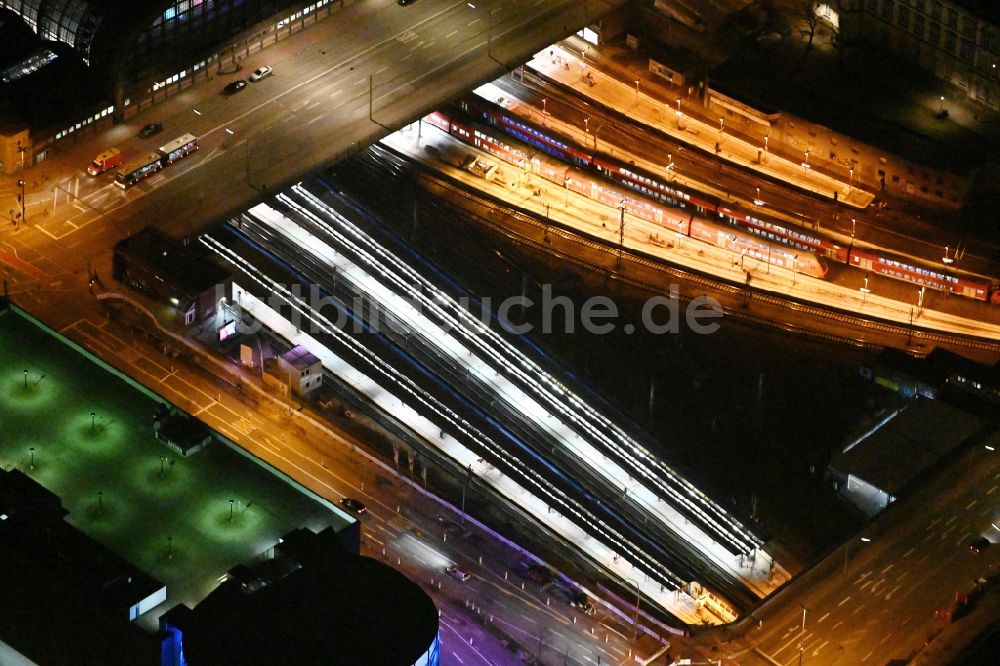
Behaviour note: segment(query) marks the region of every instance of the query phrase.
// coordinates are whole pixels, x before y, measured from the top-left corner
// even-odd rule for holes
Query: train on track
[[[448,112],[436,111],[427,116],[424,120],[474,147],[558,185],[628,214],[658,225],[682,238],[692,237],[732,251],[734,262],[743,262],[745,255],[773,265],[784,267],[791,271],[822,278],[828,270],[823,261],[814,253],[807,249],[785,247],[733,226],[713,221],[692,211],[661,205],[628,189],[595,177],[587,171],[567,164],[546,155],[530,154],[524,148],[487,133],[484,127]],[[650,241],[665,244],[674,240],[668,237],[651,237]]]
[[[457,114],[451,108],[428,116],[427,120],[462,140],[523,168],[538,171],[543,177],[583,193],[586,188],[606,188],[580,173],[560,175],[558,168],[535,156],[514,146],[508,146],[483,124],[496,128],[516,139],[581,170],[597,174],[640,195],[641,199],[613,194],[596,197],[607,203],[609,197],[617,196],[615,206],[623,201],[628,212],[688,235],[753,256],[762,261],[791,268],[798,262],[803,264],[803,272],[821,278],[826,272],[825,260],[853,266],[872,273],[981,301],[1000,303],[1000,282],[982,276],[966,275],[920,263],[875,249],[840,244],[811,229],[790,226],[789,222],[724,203],[715,198],[606,156],[592,154],[569,139],[547,129],[542,129],[478,95],[469,95],[455,104]]]

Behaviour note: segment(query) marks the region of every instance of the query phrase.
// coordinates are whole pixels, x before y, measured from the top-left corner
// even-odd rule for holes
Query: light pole
[[[674,176],[673,172],[675,168],[675,163],[672,157],[672,154],[668,154],[668,162],[665,168],[669,179],[672,179]]]
[[[35,448],[33,447],[29,447],[30,463],[30,469],[34,470],[34,456]]]
[[[803,612],[802,615],[801,628],[799,644],[799,666],[801,666],[803,658],[804,647],[805,627],[807,608],[803,605],[800,604]]]
[[[569,177],[564,178],[565,197],[565,201],[564,208],[568,208],[569,194],[569,190],[568,186],[572,183],[572,179]]]
[[[542,101],[542,123],[544,127],[546,123],[546,112],[547,98],[543,98]]]
[[[23,372],[24,382],[24,386],[25,390],[27,388],[28,370],[25,369]]]
[[[20,221],[22,224],[26,224],[25,192],[25,182],[23,178],[22,178],[17,181],[17,184],[20,189],[19,200],[21,212]]]
[[[853,182],[853,178],[854,168],[852,165],[849,169],[849,181],[848,194],[847,192],[848,198],[850,195],[852,190]]]
[[[635,586],[637,594],[636,601],[634,620],[634,638],[638,638],[638,630],[639,608],[641,597],[641,591],[638,582],[633,579],[629,579],[628,583],[629,582]]]
[[[233,522],[234,516],[234,500],[230,498],[229,502],[230,510],[229,522]]]
[[[626,201],[624,199],[619,203],[620,213],[619,240],[619,246],[617,264],[617,271],[620,275],[622,267],[622,259],[624,242],[625,228]]]
[[[797,270],[797,260],[798,254],[793,255],[793,259],[792,274],[793,272],[792,288],[794,288],[796,282]]]
[[[584,117],[585,134],[589,134],[589,117],[586,117],[585,119]]]
[[[640,80],[636,78],[635,83],[635,104],[638,105],[639,101],[639,90]]]
[[[94,433],[96,416],[95,412],[91,412],[91,417],[92,421],[90,431],[92,435]]]
[[[720,116],[719,119],[720,129],[719,127],[719,132],[722,133],[724,132],[724,117]]]
[[[868,287],[869,276],[864,277],[865,282],[864,286],[860,290],[863,296],[862,305],[863,307],[866,303],[867,295],[872,291]]]
[[[849,266],[855,238],[856,224],[856,218],[852,217],[852,229],[851,233],[850,242],[847,254],[846,262]]]
[[[850,548],[851,542],[849,541],[846,545],[845,549],[844,568],[844,573],[847,574],[848,560],[848,556]],[[860,537],[860,542],[867,543],[871,541],[871,539],[867,537]]]
[[[944,110],[944,103],[945,97],[940,95],[939,100],[939,113],[943,114]]]
[[[809,161],[809,157],[810,151],[805,149],[804,154],[804,160],[802,164],[804,172],[807,176],[808,170],[810,167]]]

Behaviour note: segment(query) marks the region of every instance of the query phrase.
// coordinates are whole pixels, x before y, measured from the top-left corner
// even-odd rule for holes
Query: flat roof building
[[[66,514],[58,497],[18,470],[0,472],[0,640],[25,658],[45,666],[92,664],[131,666],[160,664],[160,653],[167,636],[162,633],[150,634],[131,623],[132,619],[166,599],[166,587],[79,531],[63,519]]]
[[[300,528],[287,535],[274,548],[274,558],[232,569],[228,579],[193,609],[179,606],[161,616],[161,628],[175,635],[183,647],[183,659],[192,664],[236,663],[246,666],[277,664],[345,664],[371,666],[437,666],[440,662],[440,641],[438,631],[438,612],[429,595],[404,575],[379,561],[344,550],[331,528],[317,534]]]

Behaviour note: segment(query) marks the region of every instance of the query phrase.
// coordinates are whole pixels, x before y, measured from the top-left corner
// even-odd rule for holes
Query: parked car
[[[356,499],[350,498],[342,498],[339,503],[347,510],[359,516],[363,514],[367,511],[366,505],[362,502]]]
[[[139,138],[148,138],[162,131],[163,127],[161,122],[151,122],[142,127],[139,133]]]
[[[447,566],[446,571],[448,575],[457,580],[463,582],[468,580],[471,578],[471,574],[461,569],[454,565],[452,565],[448,567]]]
[[[991,542],[987,538],[980,536],[970,542],[969,548],[972,552],[977,553],[981,553],[989,546]]]
[[[245,88],[248,83],[244,80],[240,79],[232,82],[226,85],[224,89],[224,94],[233,94]]]
[[[265,65],[259,67],[251,74],[249,78],[250,82],[256,82],[271,75],[273,71],[272,67]]]

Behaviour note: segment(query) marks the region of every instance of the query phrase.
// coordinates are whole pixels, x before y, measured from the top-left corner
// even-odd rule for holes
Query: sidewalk
[[[731,163],[820,196],[838,200],[845,205],[865,209],[874,199],[874,195],[856,187],[853,179],[830,176],[810,163],[805,155],[797,161],[773,151],[769,142],[758,145],[734,134],[717,121],[710,123],[702,119],[705,112],[700,104],[676,95],[672,106],[668,100],[670,95],[656,82],[636,71],[628,70],[628,76],[635,75],[634,84],[629,85],[586,63],[561,44],[535,55],[526,66],[573,90],[576,94],[627,114],[637,121],[698,149],[717,155]]]

